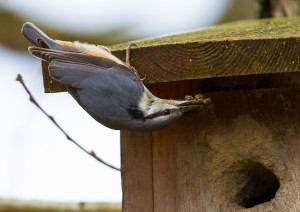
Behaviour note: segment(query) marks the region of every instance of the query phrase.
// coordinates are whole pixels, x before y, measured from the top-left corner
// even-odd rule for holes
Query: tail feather
[[[92,58],[96,57],[105,58],[106,62],[110,60],[121,65],[125,65],[124,62],[119,59],[110,53],[110,52],[106,47],[87,44],[76,42],[62,41],[58,40],[54,40],[49,37],[41,30],[33,24],[27,21],[23,26],[21,31],[24,37],[36,47],[47,49],[51,49],[66,52],[80,53],[92,56]],[[42,51],[38,51],[33,47],[29,47],[29,52],[38,58],[45,59],[40,53]]]
[[[52,49],[56,49],[58,50],[62,49],[60,45],[46,35],[46,34],[33,24],[29,22],[25,22],[23,26],[21,31],[24,37],[30,42],[34,45],[38,47],[48,48]]]

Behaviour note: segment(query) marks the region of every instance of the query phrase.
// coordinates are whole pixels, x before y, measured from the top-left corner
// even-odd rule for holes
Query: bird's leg
[[[126,49],[126,61],[125,61],[127,65],[132,71],[140,80],[144,80],[146,77],[146,75],[142,78],[141,79],[137,71],[134,67],[130,65],[130,58],[131,48],[134,47],[132,46],[137,47],[137,45],[133,43],[131,43],[131,45],[130,43]]]

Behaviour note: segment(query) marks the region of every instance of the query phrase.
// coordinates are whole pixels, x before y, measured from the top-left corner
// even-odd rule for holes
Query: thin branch
[[[85,149],[80,145],[65,132],[61,127],[55,120],[52,116],[51,116],[38,104],[24,82],[22,77],[19,73],[16,79],[18,81],[19,81],[26,91],[28,93],[30,101],[37,107],[39,108],[39,110],[43,112],[52,122],[52,123],[56,125],[59,129],[66,137],[66,138],[74,144],[83,151],[95,159],[99,162],[115,170],[120,171],[120,169],[115,167],[116,166],[111,165],[104,161],[96,155],[94,151],[90,151],[90,152]]]

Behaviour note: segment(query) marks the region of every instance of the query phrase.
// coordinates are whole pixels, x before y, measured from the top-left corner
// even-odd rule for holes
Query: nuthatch
[[[50,38],[32,23],[25,23],[22,28],[22,35],[35,46],[28,47],[30,53],[48,63],[49,74],[53,79],[66,86],[68,91],[84,110],[100,123],[109,128],[114,129],[143,130],[156,130],[165,127],[180,117],[186,112],[201,108],[205,108],[211,100],[200,97],[200,102],[192,98],[182,101],[161,99],[155,96],[146,88],[133,67],[114,56],[106,47],[102,46],[56,40]]]

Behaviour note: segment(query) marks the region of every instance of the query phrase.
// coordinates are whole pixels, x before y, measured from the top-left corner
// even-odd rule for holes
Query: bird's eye
[[[169,109],[165,109],[163,112],[163,116],[164,114],[165,116],[170,114],[170,110]]]

